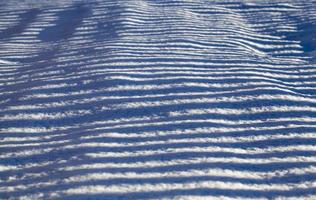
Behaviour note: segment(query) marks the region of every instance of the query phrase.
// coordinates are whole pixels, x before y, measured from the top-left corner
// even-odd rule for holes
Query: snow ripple
[[[177,0],[103,0],[81,1],[68,0],[57,1],[11,0],[0,4],[0,199],[316,199],[316,70],[315,66],[316,54],[316,1],[298,0],[235,1]]]

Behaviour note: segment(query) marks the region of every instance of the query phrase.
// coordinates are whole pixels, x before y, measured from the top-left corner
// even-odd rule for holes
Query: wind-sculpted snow
[[[0,2],[0,199],[216,199],[316,199],[316,2],[312,0],[266,0],[262,1],[214,0],[94,0],[88,1],[62,0],[56,1],[12,0]]]

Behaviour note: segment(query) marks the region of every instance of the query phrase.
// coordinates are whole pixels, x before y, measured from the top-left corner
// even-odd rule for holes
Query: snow
[[[1,2],[0,11],[0,199],[198,199],[316,199],[316,70],[315,66],[316,38],[316,2],[312,0],[215,0],[211,1],[203,0],[62,0],[56,1],[10,0]]]

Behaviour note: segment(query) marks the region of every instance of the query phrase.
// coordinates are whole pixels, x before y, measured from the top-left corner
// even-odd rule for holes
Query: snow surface
[[[316,199],[316,1],[312,0],[88,0],[9,0],[0,2],[0,199],[216,199]]]

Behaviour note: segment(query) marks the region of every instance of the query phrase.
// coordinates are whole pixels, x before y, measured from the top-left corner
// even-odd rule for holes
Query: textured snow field
[[[0,4],[0,199],[228,199],[316,199],[316,1],[309,0],[108,0],[73,1],[69,0],[2,0]]]

